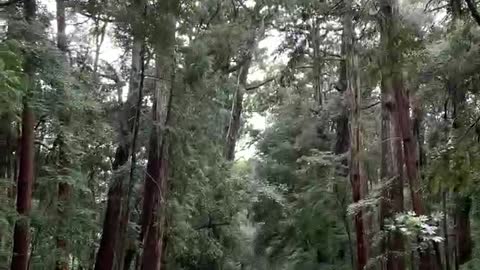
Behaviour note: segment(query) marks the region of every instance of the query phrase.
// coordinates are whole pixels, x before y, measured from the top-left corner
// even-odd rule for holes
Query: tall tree
[[[352,187],[353,199],[353,203],[360,203],[366,196],[367,185],[361,156],[363,151],[360,118],[361,98],[360,81],[358,66],[358,58],[356,54],[355,46],[354,42],[355,38],[353,22],[353,16],[352,1],[344,1],[345,9],[343,26],[345,46],[345,58],[346,65],[345,69],[346,75],[346,90],[349,96],[349,102],[351,114],[350,121],[350,180]],[[368,262],[369,254],[369,244],[367,239],[366,226],[367,223],[365,218],[364,209],[360,208],[354,215],[354,223],[356,235],[356,269],[361,270],[365,269]]]
[[[397,0],[381,0],[380,5],[381,22],[383,49],[385,54],[382,66],[382,80],[388,79],[388,86],[386,82],[382,82],[391,94],[390,98],[385,105],[392,111],[391,118],[393,129],[401,140],[403,152],[403,158],[401,163],[397,163],[399,174],[403,169],[405,165],[406,176],[408,180],[413,211],[418,215],[426,215],[426,209],[423,200],[417,164],[417,145],[413,133],[413,127],[410,115],[409,97],[406,92],[403,75],[402,58],[402,49],[399,40],[400,27],[398,4]],[[431,259],[430,248],[425,249],[419,249],[420,262],[419,267],[426,270],[435,268]],[[400,201],[400,184],[397,188],[398,201]],[[400,153],[394,153],[398,157]]]
[[[245,92],[247,88],[247,81],[253,58],[254,51],[257,46],[258,40],[262,38],[265,32],[264,18],[261,17],[260,12],[262,6],[260,3],[256,3],[253,10],[249,10],[250,18],[250,25],[247,36],[245,48],[242,55],[240,57],[240,64],[237,77],[237,83],[234,91],[232,105],[226,138],[225,154],[226,160],[233,161],[235,157],[235,150],[241,126],[243,106]]]
[[[143,250],[140,264],[142,270],[159,270],[162,266],[162,257],[164,253],[164,239],[166,232],[166,206],[168,190],[169,167],[171,166],[169,158],[170,144],[169,133],[172,108],[173,91],[175,87],[175,64],[176,26],[178,14],[179,2],[175,0],[168,0],[158,4],[158,17],[155,23],[156,28],[162,35],[152,40],[155,53],[155,60],[156,76],[161,79],[156,81],[153,99],[151,132],[148,148],[148,160],[145,180],[140,238],[143,245]]]
[[[394,41],[397,27],[394,16],[397,16],[398,8],[394,1],[382,1],[381,18],[380,24],[381,34],[381,46],[383,54],[381,58],[381,98],[382,102],[381,131],[381,159],[380,176],[385,186],[382,195],[382,200],[380,218],[380,224],[382,228],[386,219],[392,218],[396,215],[403,212],[404,208],[403,181],[404,181],[402,144],[400,130],[394,123],[397,113],[397,105],[394,101],[394,95],[395,87],[394,83],[395,77],[399,76],[398,62],[391,58],[391,50],[397,50]],[[400,232],[395,231],[386,236],[382,245],[382,251],[387,254],[386,264],[382,265],[383,269],[392,270],[400,270],[405,269],[403,240]]]
[[[132,42],[130,78],[128,88],[129,90],[126,102],[121,107],[118,117],[118,143],[112,168],[115,172],[112,183],[109,187],[107,205],[100,244],[95,263],[95,270],[105,270],[122,269],[124,259],[125,239],[129,216],[129,198],[127,198],[129,192],[132,187],[128,182],[128,178],[123,167],[126,165],[132,153],[132,135],[134,132],[138,102],[140,92],[143,60],[144,47],[145,39],[143,25],[145,6],[144,0],[134,0],[132,5],[131,16],[132,16],[131,25],[133,40]]]
[[[24,68],[28,82],[25,96],[23,97],[22,130],[19,148],[19,172],[17,182],[17,201],[16,206],[19,217],[15,224],[14,235],[13,255],[11,266],[11,270],[27,270],[29,259],[30,235],[29,215],[31,210],[32,200],[32,191],[34,178],[35,164],[34,144],[35,136],[34,132],[35,122],[35,116],[32,104],[32,100],[35,89],[35,69],[33,55],[27,55]],[[26,19],[29,31],[26,32],[24,38],[26,42],[31,43],[35,38],[34,26],[36,22],[36,16],[37,4],[35,0],[26,0],[23,4],[25,21]]]

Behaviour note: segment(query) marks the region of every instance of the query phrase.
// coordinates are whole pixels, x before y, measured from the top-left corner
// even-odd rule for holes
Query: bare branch
[[[247,91],[249,91],[257,89],[275,80],[276,79],[276,75],[275,77],[272,77],[267,79],[262,82],[258,83],[254,85],[248,86],[244,89]]]
[[[369,105],[365,106],[360,109],[364,110],[369,109],[375,106],[380,104],[382,102],[378,101],[376,102],[375,102]]]

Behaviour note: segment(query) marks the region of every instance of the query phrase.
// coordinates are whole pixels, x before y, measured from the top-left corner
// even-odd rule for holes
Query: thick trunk
[[[149,146],[149,152],[147,168],[147,173],[145,177],[145,182],[142,217],[141,240],[143,244],[143,253],[141,267],[142,270],[158,270],[161,268],[163,243],[163,239],[165,231],[165,207],[168,184],[168,149],[169,147],[167,127],[169,123],[171,102],[171,91],[173,85],[160,82],[155,93],[153,111],[153,120],[152,131]],[[173,54],[170,56],[157,58],[157,67],[158,73],[171,78],[173,81]]]
[[[20,217],[15,224],[13,254],[11,268],[13,270],[27,270],[28,266],[28,255],[30,244],[30,237],[29,216],[31,208],[32,192],[34,173],[34,133],[35,117],[33,111],[29,106],[27,101],[24,105],[22,120],[22,132],[20,144],[20,151],[19,174],[17,182],[17,212],[20,216]]]
[[[380,215],[380,225],[383,230],[385,220],[393,217],[397,214],[403,212],[404,208],[403,183],[404,178],[403,171],[403,157],[401,141],[399,139],[399,130],[392,125],[392,120],[394,117],[394,111],[390,102],[392,98],[392,91],[390,74],[388,72],[382,72],[382,109],[381,132],[381,170],[380,174],[384,185],[382,195]],[[382,269],[393,270],[400,270],[405,269],[404,250],[403,238],[400,232],[391,232],[386,237],[382,245],[382,251],[386,256],[386,262]]]
[[[175,57],[174,53],[175,37],[175,27],[177,19],[178,0],[170,0],[162,3],[159,7],[160,17],[164,18],[159,26],[165,35],[162,40],[155,44],[156,60],[155,58],[157,77],[165,79],[156,82],[152,112],[152,127],[149,145],[149,151],[146,176],[145,181],[141,226],[140,239],[143,244],[143,252],[140,265],[142,270],[160,270],[162,265],[162,258],[164,246],[163,242],[166,229],[166,202],[168,190],[169,165],[169,137],[168,126],[170,125],[172,102],[172,92],[174,87],[175,77]]]
[[[131,185],[126,183],[127,175],[116,172],[114,176],[113,180],[108,192],[107,206],[99,249],[96,257],[95,270],[111,270],[116,269],[121,270],[124,260],[124,246],[129,216],[129,202],[128,195]],[[139,28],[137,22],[134,33],[134,37],[132,51],[132,60],[129,85],[129,95],[119,115],[119,144],[117,147],[113,166],[113,170],[117,171],[126,164],[132,151],[130,138],[135,125],[139,97],[140,93],[142,64],[143,60],[142,54],[144,41],[143,35],[139,33]],[[143,14],[144,10],[144,2],[140,0],[135,2],[136,10],[139,14]]]
[[[399,71],[397,60],[400,60],[395,47],[395,41],[397,33],[397,4],[395,0],[381,0],[381,6],[382,20],[380,25],[381,29],[381,45],[384,52],[382,59],[382,80],[381,84],[382,92],[382,122],[381,124],[382,154],[381,177],[384,182],[383,198],[381,206],[380,221],[382,228],[386,218],[392,218],[397,214],[403,212],[404,208],[403,183],[404,177],[403,173],[404,159],[404,153],[402,152],[401,129],[397,120],[399,116],[400,106],[394,97],[398,89],[396,84]],[[386,263],[383,268],[389,270],[400,270],[405,269],[404,250],[403,238],[400,232],[391,232],[384,241],[382,249],[386,254]]]
[[[353,199],[353,203],[358,203],[366,197],[367,184],[363,169],[363,165],[361,160],[362,144],[360,116],[361,96],[359,79],[358,62],[353,42],[354,40],[354,29],[352,19],[352,1],[345,1],[344,30],[344,34],[346,58],[345,60],[346,64],[345,70],[346,74],[346,90],[350,98],[351,123],[350,150],[350,179],[352,187]],[[354,223],[356,234],[356,252],[357,258],[356,265],[356,269],[360,270],[364,270],[368,262],[369,251],[369,247],[366,230],[366,223],[364,210],[361,208],[354,214]]]

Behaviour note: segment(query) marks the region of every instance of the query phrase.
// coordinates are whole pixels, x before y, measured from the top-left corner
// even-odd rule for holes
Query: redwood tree
[[[166,202],[168,191],[169,163],[169,128],[171,116],[173,91],[175,86],[175,46],[177,14],[180,3],[176,0],[162,1],[158,6],[158,13],[159,17],[155,25],[156,29],[164,35],[154,41],[156,76],[164,79],[156,81],[153,99],[151,132],[148,147],[148,160],[145,181],[141,222],[140,240],[143,244],[143,252],[139,264],[142,270],[160,270],[162,266],[162,257],[165,249],[164,240],[166,229]]]
[[[34,165],[35,161],[34,146],[35,134],[34,136],[35,116],[32,106],[32,97],[35,86],[35,70],[32,55],[27,55],[24,69],[27,76],[28,84],[28,88],[23,98],[22,129],[21,137],[19,147],[19,172],[17,182],[17,197],[16,206],[19,216],[15,224],[14,233],[14,237],[13,254],[11,268],[13,270],[27,270],[28,268],[30,241],[30,228],[29,215],[31,210],[32,198],[32,192],[34,177]],[[37,10],[36,0],[26,0],[23,2],[24,8],[24,16],[28,24],[30,31],[36,20],[36,8]],[[24,38],[27,42],[31,42],[34,34],[27,31]]]

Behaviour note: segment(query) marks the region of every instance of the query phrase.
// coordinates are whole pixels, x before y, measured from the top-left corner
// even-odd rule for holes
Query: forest
[[[480,139],[480,4],[471,0],[0,0],[0,270],[445,270],[480,270]]]

